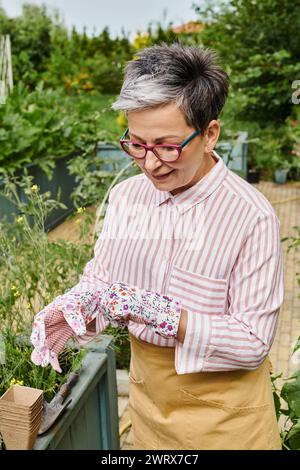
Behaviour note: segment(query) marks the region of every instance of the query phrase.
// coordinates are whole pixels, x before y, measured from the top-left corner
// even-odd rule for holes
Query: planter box
[[[19,212],[17,209],[14,204],[13,204],[7,199],[1,195],[0,196],[0,220],[5,218],[8,222],[13,222],[13,221],[18,214],[19,216]],[[0,180],[0,189],[2,192],[4,185],[4,184],[3,180]]]
[[[34,178],[34,183],[39,185],[42,193],[50,190],[52,199],[57,199],[57,194],[60,187],[61,191],[61,195],[60,202],[64,203],[67,207],[67,209],[58,208],[48,216],[45,222],[45,230],[47,231],[54,228],[67,218],[66,217],[74,211],[74,206],[70,197],[71,192],[74,190],[75,184],[75,175],[70,175],[68,171],[67,164],[70,160],[74,158],[74,155],[70,155],[56,160],[56,164],[53,170],[53,176],[49,182],[47,175],[36,165],[30,164],[28,167],[29,172]],[[21,201],[26,201],[26,196],[23,192]]]
[[[240,131],[237,138],[235,141],[233,146],[231,142],[222,141],[218,142],[216,146],[216,150],[222,157],[227,167],[245,179],[247,178],[248,144],[247,140],[248,136],[248,133],[244,131]]]
[[[58,208],[47,217],[45,223],[45,230],[47,231],[52,229],[58,225],[70,214],[74,211],[74,206],[70,197],[70,195],[75,186],[75,175],[70,175],[67,166],[68,161],[74,157],[74,155],[70,155],[56,160],[56,163],[51,180],[49,180],[46,174],[35,164],[29,164],[24,166],[28,169],[28,174],[33,176],[33,184],[37,184],[40,188],[41,194],[50,190],[52,199],[57,199],[57,193],[59,188],[61,188],[61,195],[60,202],[64,203],[67,207],[67,210]],[[0,220],[4,217],[10,222],[14,220],[16,216],[20,214],[17,208],[5,198],[0,195]],[[22,202],[27,202],[27,197],[22,189],[23,188],[18,188],[18,196]],[[15,176],[20,176],[24,173],[22,169],[15,172]],[[4,185],[3,180],[0,180],[0,189],[2,189]],[[32,226],[32,218],[28,217],[29,226]]]
[[[50,190],[52,199],[57,199],[58,188],[61,188],[61,196],[60,201],[66,205],[68,209],[57,209],[48,216],[45,222],[45,231],[51,230],[64,221],[70,214],[74,212],[75,208],[70,196],[76,186],[75,175],[69,174],[67,165],[68,161],[74,158],[74,154],[57,159],[51,180],[49,180],[46,174],[35,164],[31,164],[25,165],[29,174],[33,176],[33,183],[39,186],[42,193]],[[105,171],[112,171],[117,172],[125,166],[128,162],[128,158],[124,152],[119,148],[110,144],[101,144],[100,142],[99,147],[98,155],[103,161],[102,169]],[[5,217],[10,223],[20,214],[16,207],[5,198],[0,195],[0,219]],[[27,197],[23,191],[19,188],[19,197],[22,202],[27,202]],[[23,174],[23,170],[18,170],[14,173],[19,176]],[[32,227],[32,219],[28,216],[28,222]],[[3,187],[3,181],[0,179],[0,191]]]
[[[113,348],[113,337],[104,335],[100,335],[92,342],[88,344],[89,351],[85,357],[79,379],[71,391],[72,402],[53,426],[47,432],[36,439],[34,450],[108,450],[120,450],[117,390],[115,356]]]

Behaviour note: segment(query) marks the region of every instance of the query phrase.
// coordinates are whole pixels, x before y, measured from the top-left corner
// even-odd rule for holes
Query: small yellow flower
[[[79,74],[78,77],[80,79],[86,79],[90,76],[86,73],[83,72]]]
[[[90,90],[94,88],[93,84],[91,82],[87,82],[87,83],[82,85],[82,88],[88,90]]]
[[[12,285],[11,290],[17,290],[17,287],[14,285]]]
[[[81,219],[77,219],[75,222],[76,224],[80,224],[81,223]]]
[[[20,216],[16,218],[16,222],[19,224],[22,224],[24,220],[25,219],[21,216]]]
[[[21,295],[19,291],[18,290],[14,292],[14,297],[19,297]]]
[[[34,184],[31,188],[31,192],[34,193],[38,191],[38,185]]]
[[[86,209],[85,207],[80,207],[77,209],[77,213],[79,214],[83,213]]]
[[[24,384],[24,383],[22,380],[18,380],[14,378],[10,381],[10,385],[18,385],[23,386]]]
[[[27,307],[28,309],[31,308],[31,304],[29,303],[27,303]]]

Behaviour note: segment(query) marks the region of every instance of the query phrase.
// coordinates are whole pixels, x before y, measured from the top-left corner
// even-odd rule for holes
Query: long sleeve
[[[246,239],[232,268],[227,289],[223,312],[200,313],[189,310],[188,315],[185,339],[183,343],[176,342],[176,352],[175,367],[178,374],[206,371],[221,371],[239,369],[256,369],[264,360],[269,351],[274,339],[280,307],[283,301],[283,265],[280,241],[280,223],[275,213],[268,213],[259,216]]]

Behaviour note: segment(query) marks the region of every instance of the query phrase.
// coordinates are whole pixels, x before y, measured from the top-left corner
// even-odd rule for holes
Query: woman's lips
[[[167,178],[176,170],[172,170],[166,174],[160,176],[156,176],[152,175],[153,177],[154,178],[158,180],[162,180]]]

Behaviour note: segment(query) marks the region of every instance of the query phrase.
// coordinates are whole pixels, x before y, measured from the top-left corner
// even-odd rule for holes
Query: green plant
[[[0,396],[14,383],[40,389],[44,391],[44,396],[47,401],[51,401],[61,384],[64,383],[66,377],[70,371],[75,371],[80,369],[80,364],[87,350],[75,348],[77,347],[70,343],[64,350],[60,356],[60,362],[63,373],[60,374],[50,367],[42,368],[33,364],[30,357],[32,350],[28,335],[17,335],[13,330],[8,327],[1,335],[2,341],[5,346],[5,361],[0,362]]]
[[[26,173],[21,177],[4,176],[4,189],[1,193],[17,207],[20,213],[12,223],[1,219],[0,226],[0,305],[1,345],[5,347],[4,363],[0,364],[0,395],[10,386],[11,381],[22,381],[24,385],[40,388],[44,390],[46,398],[51,398],[59,386],[65,379],[67,373],[77,367],[84,354],[83,350],[66,347],[60,358],[63,370],[61,375],[52,370],[50,366],[43,368],[35,366],[30,359],[32,349],[29,340],[34,315],[64,290],[77,282],[79,274],[90,257],[92,248],[91,244],[82,241],[87,237],[92,215],[82,210],[81,217],[87,222],[80,226],[80,237],[81,243],[77,244],[63,241],[50,242],[44,230],[46,218],[56,207],[66,207],[58,201],[50,199],[50,193],[40,194],[38,186],[31,183],[33,178]],[[18,188],[22,188],[27,198],[26,202],[20,201]],[[33,220],[33,226],[29,225],[29,218]]]
[[[1,219],[0,226],[0,302],[1,346],[5,344],[5,354],[6,362],[0,366],[0,394],[2,394],[12,381],[21,381],[26,385],[44,389],[46,396],[51,398],[69,371],[79,365],[83,352],[73,347],[66,347],[60,358],[63,374],[56,374],[49,365],[45,368],[37,367],[30,360],[32,347],[28,345],[34,315],[53,299],[78,282],[78,278],[87,262],[92,258],[95,238],[88,242],[87,240],[94,218],[93,214],[79,207],[77,213],[79,223],[79,243],[73,243],[62,240],[50,241],[45,231],[45,219],[57,207],[65,208],[63,204],[50,198],[50,193],[40,194],[38,186],[32,183],[33,177],[26,172],[20,177],[4,176],[4,190],[0,193],[15,205],[20,213],[12,223]],[[128,333],[123,330],[110,328],[109,332],[114,335],[116,342],[117,363],[119,367],[129,366],[129,346]],[[25,202],[20,200],[19,192],[20,187],[28,197]],[[29,218],[33,223],[29,225]]]
[[[73,278],[75,283],[75,276],[87,258],[87,252],[90,248],[88,244],[82,245],[68,244],[62,241],[55,243],[49,241],[44,231],[46,217],[56,208],[65,206],[57,201],[50,199],[50,193],[40,194],[38,186],[32,184],[32,177],[26,174],[20,178],[5,175],[4,180],[5,186],[2,195],[8,198],[18,209],[21,213],[14,222],[0,221],[0,350],[0,396],[13,384],[16,383],[42,389],[47,400],[51,400],[70,371],[78,370],[86,350],[77,348],[70,344],[65,347],[60,357],[60,362],[62,369],[62,374],[58,374],[49,365],[45,368],[35,366],[31,360],[32,346],[29,341],[32,324],[33,316],[47,304],[51,298],[60,293],[63,286],[68,286],[67,278]],[[22,202],[19,198],[19,188],[23,189],[27,197],[27,202]],[[81,229],[82,236],[86,236],[86,227]],[[33,221],[33,226],[29,226],[29,216]],[[75,272],[71,272],[70,265]],[[71,259],[73,263],[68,265]]]
[[[16,84],[21,80],[25,82],[32,90],[40,79],[40,75],[45,71],[47,62],[51,54],[52,47],[51,44],[51,32],[53,25],[59,23],[50,17],[47,13],[45,6],[40,7],[35,5],[25,4],[22,9],[22,15],[12,19],[7,17],[3,9],[1,9],[0,24],[0,30],[2,34],[9,34],[12,42],[12,62],[14,74],[14,80]]]
[[[111,38],[107,27],[97,35],[89,37],[84,30],[81,34],[74,29],[70,33],[64,24],[58,11],[50,12],[46,6],[40,6],[27,4],[22,7],[22,14],[15,18],[8,18],[3,9],[0,10],[0,27],[1,33],[10,35],[12,42],[12,58],[15,82],[17,83],[21,80],[33,90],[42,79],[47,87],[52,87],[64,90],[71,94],[89,93],[93,90],[105,93],[118,93],[122,80],[122,69],[124,64],[132,55],[132,47],[128,38],[124,33],[121,37]],[[86,79],[82,79],[82,74],[90,75]]]
[[[293,165],[294,164],[290,161],[289,161],[281,155],[274,155],[272,159],[271,157],[270,163],[271,165],[274,169],[274,171],[279,170],[290,170],[290,169]]]
[[[293,163],[291,160],[290,155],[283,152],[283,146],[282,141],[278,138],[273,137],[273,138],[269,140],[264,143],[263,147],[268,157],[269,166],[273,171],[280,170],[288,170],[292,167]]]
[[[263,170],[265,179],[272,179],[274,171],[278,169],[293,169],[299,165],[299,159],[292,155],[293,144],[287,126],[283,125],[277,129],[272,125],[262,129],[257,123],[253,123],[237,121],[234,126],[231,117],[231,109],[227,110],[225,108],[223,123],[224,128],[223,133],[224,137],[228,135],[230,141],[230,134],[234,135],[234,129],[237,127],[248,132],[248,157],[247,161],[248,169],[259,170]]]
[[[283,448],[289,450],[300,450],[300,369],[286,379],[285,377],[281,390],[278,389],[276,385],[276,381],[281,378],[282,379],[282,373],[272,377],[273,393],[277,417],[277,419],[283,418],[284,420],[280,431]],[[300,335],[294,347],[293,354],[300,350]]]
[[[101,158],[94,152],[88,152],[90,153],[81,155],[71,160],[68,164],[68,169],[71,174],[75,175],[76,186],[71,196],[75,206],[97,204],[104,199],[109,188],[117,182],[125,179],[141,172],[138,166],[133,161],[129,160],[128,165],[119,171],[116,169],[109,171],[102,170],[103,163],[109,161],[109,156],[107,159]]]
[[[230,75],[233,90],[244,97],[240,100],[240,106],[236,109],[235,118],[258,122],[263,129],[273,123],[277,128],[279,123],[283,125],[286,117],[290,115],[292,107],[291,94],[291,83],[299,76],[300,68],[300,54],[298,45],[300,37],[300,17],[295,18],[294,10],[300,7],[300,0],[262,0],[258,1],[250,0],[231,0],[216,2],[196,2],[194,7],[201,20],[205,22],[205,27],[201,35],[203,44],[216,50],[221,56],[222,61]]]
[[[107,104],[111,97],[104,100],[97,96],[92,97],[82,97],[75,101],[70,97],[66,97],[62,91],[57,90],[45,89],[42,81],[35,90],[31,91],[20,81],[7,100],[5,106],[0,106],[0,144],[1,148],[0,161],[0,174],[9,171],[14,172],[30,163],[38,165],[47,175],[51,180],[56,159],[73,153],[81,154],[96,153],[98,142],[115,140],[118,131],[116,124],[112,131],[104,130],[107,123],[103,116],[108,114]],[[109,121],[113,124],[116,113],[112,113],[113,118]],[[95,108],[98,104],[100,109]]]
[[[63,204],[50,198],[50,193],[40,194],[38,186],[32,184],[33,177],[25,173],[24,177],[17,177],[5,176],[3,195],[17,207],[20,214],[10,223],[1,220],[0,241],[0,278],[1,282],[0,291],[0,317],[2,325],[7,322],[17,330],[24,330],[27,318],[31,322],[33,313],[39,311],[50,299],[58,295],[77,280],[78,276],[91,252],[91,244],[84,242],[78,245],[60,240],[56,242],[50,242],[44,230],[46,217],[57,207],[66,208]],[[82,215],[87,222],[81,226],[80,236],[82,241],[86,238],[91,222],[91,214],[85,211]],[[22,188],[27,198],[26,202],[20,201],[18,187]],[[33,222],[31,226],[29,222],[30,217]]]

